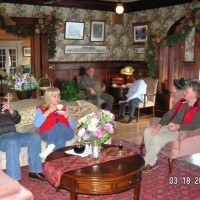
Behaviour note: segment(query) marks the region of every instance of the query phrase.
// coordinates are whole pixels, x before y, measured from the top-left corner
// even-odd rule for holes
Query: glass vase
[[[101,142],[100,140],[93,140],[92,143],[92,155],[93,159],[99,159],[100,156]]]

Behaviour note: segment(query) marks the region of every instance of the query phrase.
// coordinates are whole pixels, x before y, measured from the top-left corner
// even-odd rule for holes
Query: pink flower
[[[96,133],[96,137],[98,138],[102,138],[104,134],[104,131],[102,130],[97,130]]]
[[[111,132],[114,131],[113,125],[109,123],[107,123],[106,125],[105,123],[105,128],[107,132]]]

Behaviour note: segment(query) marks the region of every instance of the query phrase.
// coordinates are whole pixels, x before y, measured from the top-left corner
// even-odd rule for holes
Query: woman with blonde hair
[[[61,105],[61,111],[57,108],[60,103],[60,91],[58,88],[54,87],[49,87],[45,92],[43,101],[41,105],[37,107],[34,121],[34,125],[38,128],[39,128],[39,132],[41,135],[41,139],[46,141],[47,143],[47,147],[46,151],[41,153],[40,155],[43,159],[47,158],[45,157],[54,150],[56,150],[65,146],[67,140],[68,141],[74,138],[74,133],[73,129],[77,126],[75,120],[71,119],[69,111],[67,107]]]

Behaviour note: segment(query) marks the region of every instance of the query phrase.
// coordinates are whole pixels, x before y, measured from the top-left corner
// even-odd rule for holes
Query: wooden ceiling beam
[[[20,4],[34,5],[59,7],[76,8],[94,10],[108,11],[115,12],[115,7],[118,0],[116,0],[116,2],[101,1],[91,0],[37,0],[39,1],[33,0],[9,0],[9,3]],[[124,12],[126,13],[140,11],[145,10],[158,8],[162,7],[171,6],[188,3],[192,3],[192,0],[144,0],[140,0],[142,1],[138,1],[129,3],[124,3]],[[6,0],[0,0],[0,3],[8,3],[8,1]]]

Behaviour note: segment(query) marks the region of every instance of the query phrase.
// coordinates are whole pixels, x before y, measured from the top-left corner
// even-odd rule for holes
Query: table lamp
[[[131,74],[132,76],[135,70],[132,66],[127,66],[125,67],[124,68],[120,70],[120,74],[128,76],[127,77],[127,83],[129,83],[129,77]]]

